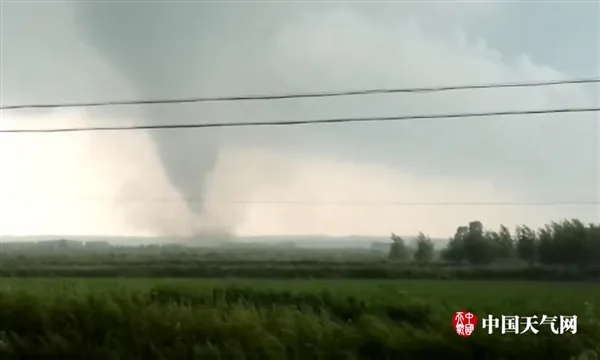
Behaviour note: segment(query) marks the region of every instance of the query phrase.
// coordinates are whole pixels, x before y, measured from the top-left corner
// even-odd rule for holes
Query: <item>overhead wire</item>
[[[0,133],[53,133],[76,132],[105,131],[159,130],[172,129],[187,129],[210,128],[235,127],[270,126],[310,125],[319,124],[329,124],[359,122],[379,122],[400,121],[465,118],[528,115],[567,113],[575,113],[596,112],[600,111],[600,107],[591,107],[587,108],[575,108],[532,110],[506,111],[470,113],[440,114],[414,115],[377,117],[337,118],[332,118],[308,120],[262,121],[242,122],[220,122],[188,124],[137,125],[129,126],[83,127],[38,129],[0,129]]]
[[[585,84],[600,83],[600,79],[594,78],[586,78],[584,79],[575,79],[529,82],[496,83],[480,84],[422,87],[378,89],[342,91],[320,92],[278,94],[210,97],[194,97],[188,98],[166,99],[111,101],[38,104],[29,104],[0,106],[0,110],[10,110],[44,108],[100,107],[111,106],[138,105],[167,104],[182,104],[187,103],[237,101],[270,100],[335,97],[348,96],[403,93],[421,93],[484,89],[509,88],[535,87],[573,84]]]

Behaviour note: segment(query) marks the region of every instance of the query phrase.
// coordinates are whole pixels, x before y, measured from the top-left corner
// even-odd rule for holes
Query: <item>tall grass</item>
[[[480,329],[471,338],[460,338],[453,331],[450,320],[453,312],[437,301],[399,292],[380,300],[361,293],[359,286],[354,295],[340,294],[325,291],[260,289],[241,286],[218,286],[209,290],[171,285],[159,285],[146,290],[128,291],[118,288],[101,292],[85,292],[73,287],[56,288],[52,291],[31,292],[5,288],[0,291],[0,358],[42,357],[100,359],[311,359],[515,359],[532,358],[565,359],[594,353],[600,343],[600,331],[591,303],[587,308],[587,316],[580,316],[579,331],[576,335],[556,335],[543,330],[537,335],[488,335]],[[539,312],[561,312],[566,310],[555,303]],[[502,312],[491,298],[480,307]],[[514,309],[514,313],[527,310]]]

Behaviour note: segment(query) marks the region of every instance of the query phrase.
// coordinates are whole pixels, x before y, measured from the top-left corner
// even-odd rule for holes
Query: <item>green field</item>
[[[112,250],[95,253],[85,252],[29,253],[21,254],[0,254],[0,277],[31,278],[120,278],[232,278],[277,279],[373,279],[443,279],[496,281],[501,280],[571,281],[600,282],[600,265],[577,266],[573,265],[551,265],[536,264],[531,266],[523,263],[502,263],[486,265],[454,264],[435,262],[423,265],[388,260],[386,253],[372,253],[367,250],[357,251],[324,251],[274,250],[265,248],[253,251],[243,250],[220,250],[188,249],[176,251],[157,250],[152,252]]]
[[[5,358],[21,356],[72,356],[90,359],[427,359],[435,358],[452,359],[567,359],[597,348],[600,343],[600,329],[592,310],[600,308],[600,285],[591,283],[494,282],[367,280],[257,280],[205,279],[2,279],[0,283],[0,354]],[[456,310],[470,310],[481,318],[487,315],[579,315],[578,334],[555,335],[542,326],[538,335],[489,335],[480,328],[469,338],[461,338],[452,330],[451,319]]]

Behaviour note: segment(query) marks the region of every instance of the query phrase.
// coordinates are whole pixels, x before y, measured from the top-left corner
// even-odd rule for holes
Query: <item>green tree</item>
[[[537,255],[537,241],[535,232],[525,225],[521,225],[516,227],[516,248],[518,256],[521,260],[526,261],[529,265],[533,265],[535,263]]]
[[[425,235],[421,232],[417,236],[415,243],[416,243],[416,250],[413,256],[413,260],[415,263],[422,264],[430,263],[433,259],[434,251],[434,247],[433,243],[430,238]]]
[[[459,226],[453,238],[450,238],[446,248],[442,251],[441,256],[443,260],[449,262],[457,264],[462,262],[466,260],[465,247],[464,240],[468,231],[468,227],[464,226]]]
[[[567,254],[567,263],[570,264],[587,265],[593,261],[593,246],[588,236],[588,230],[587,226],[577,219],[574,219],[570,221],[567,220],[562,223],[562,235],[565,243],[569,244]]]
[[[515,256],[515,243],[509,230],[505,225],[501,225],[499,231],[495,240],[497,252],[497,257],[499,258],[506,259],[511,258]]]
[[[460,226],[445,248],[442,252],[442,260],[447,262],[460,263],[466,260],[471,264],[478,265],[488,264],[495,260],[517,258],[530,264],[537,262],[546,265],[573,265],[584,266],[600,264],[600,224],[585,224],[577,219],[549,223],[536,231],[523,225],[517,227],[513,237],[510,232],[505,226],[501,226],[498,232],[490,231],[484,231],[481,222],[473,221],[467,226]]]
[[[400,237],[392,233],[391,237],[392,243],[390,249],[389,255],[389,259],[396,261],[407,261],[409,258],[409,252],[404,240]]]
[[[561,262],[561,257],[560,250],[556,243],[553,233],[553,228],[549,225],[545,225],[544,227],[539,229],[537,237],[538,241],[537,244],[538,256],[540,263],[547,265],[557,264]]]
[[[467,260],[470,264],[481,265],[492,263],[496,254],[495,248],[492,240],[485,236],[483,230],[483,224],[479,221],[474,221],[469,223],[468,229],[464,237],[464,241],[465,255]]]
[[[538,230],[538,251],[540,263],[547,265],[555,265],[559,264],[572,265],[587,265],[600,263],[600,228],[598,224],[590,224],[586,225],[578,220],[565,220],[561,222],[553,222]]]

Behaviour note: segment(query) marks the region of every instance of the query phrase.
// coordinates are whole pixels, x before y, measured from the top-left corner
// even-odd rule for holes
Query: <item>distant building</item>
[[[483,231],[483,226],[481,222],[479,221],[474,221],[469,223],[469,232],[474,233],[482,233]]]

